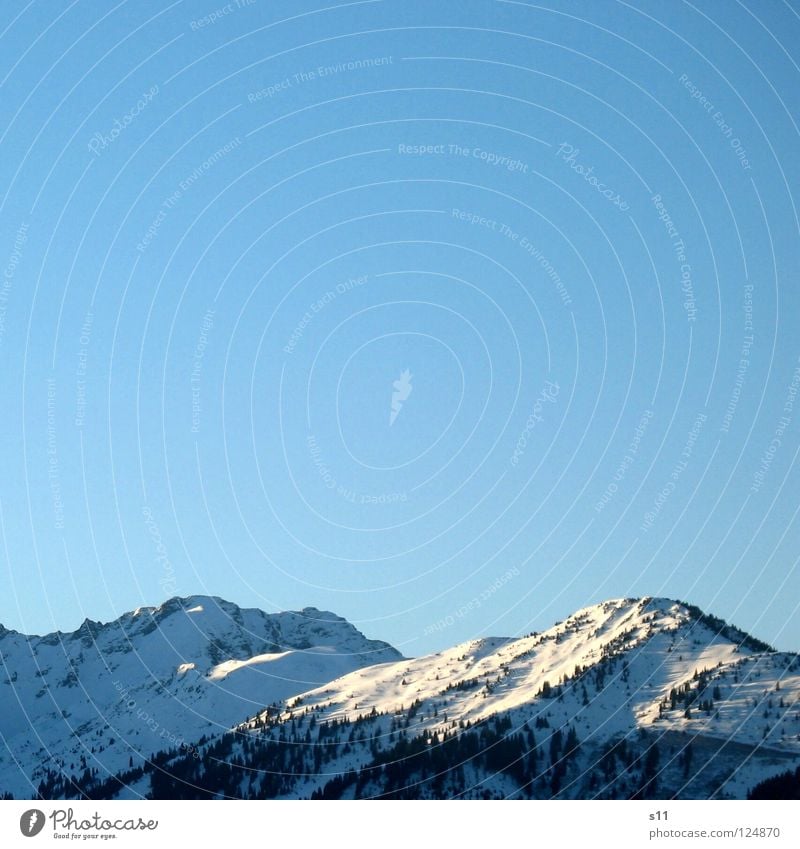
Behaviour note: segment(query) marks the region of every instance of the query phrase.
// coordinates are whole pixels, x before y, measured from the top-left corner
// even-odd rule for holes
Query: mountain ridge
[[[385,642],[368,639],[341,616],[314,608],[268,614],[256,608],[241,608],[217,597],[193,595],[168,599],[162,605],[132,610],[105,624],[87,618],[75,631],[30,636],[6,629],[0,630],[0,727],[5,745],[0,751],[0,792],[26,793],[37,770],[58,763],[82,763],[124,739],[125,749],[150,755],[167,740],[190,740],[205,732],[230,727],[257,707],[294,694],[365,665],[402,658],[401,654]],[[118,769],[130,756],[119,750],[103,767]]]
[[[58,637],[67,638],[82,635],[86,629],[105,628],[124,621],[132,621],[143,616],[152,616],[157,619],[164,618],[174,612],[187,608],[194,603],[202,605],[211,602],[222,610],[236,610],[242,613],[257,613],[265,616],[300,615],[324,621],[348,622],[344,618],[330,611],[322,610],[313,606],[307,606],[299,610],[278,611],[274,613],[267,613],[259,608],[241,606],[215,595],[194,594],[187,596],[171,596],[159,605],[144,605],[125,611],[114,618],[105,622],[87,617],[73,631],[57,629],[43,634],[27,633],[6,627],[0,622],[0,639],[8,635],[17,635],[32,639],[44,640]]]
[[[369,641],[341,617],[312,608],[286,614],[266,614],[205,597],[192,596],[128,615],[147,627],[129,629],[140,648],[176,633],[197,655],[191,662],[165,652],[160,669],[170,672],[158,685],[116,679],[115,702],[101,720],[80,728],[60,754],[36,749],[39,760],[27,780],[42,798],[362,798],[745,798],[751,787],[800,763],[800,660],[687,603],[660,597],[614,599],[584,607],[547,630],[516,637],[483,637],[417,658],[406,658],[378,641]],[[251,633],[264,617],[276,617],[296,644],[316,638],[315,647],[259,654]],[[239,621],[232,637],[206,609],[215,603],[225,622]],[[204,620],[205,652],[185,623]],[[328,662],[343,650],[352,661],[348,669]],[[281,685],[257,690],[262,675],[276,678]],[[219,686],[230,691],[228,703],[211,697]],[[321,660],[314,685],[305,666]],[[122,738],[109,740],[108,728],[117,729]],[[149,739],[141,731],[156,722]],[[162,696],[147,701],[151,689]],[[5,769],[0,758],[0,789]]]
[[[176,596],[170,597],[159,605],[146,605],[124,612],[115,618],[106,622],[87,618],[73,631],[56,630],[42,634],[28,634],[6,627],[0,622],[0,640],[9,635],[18,635],[31,640],[54,641],[86,635],[98,629],[108,628],[124,621],[133,621],[142,617],[152,616],[157,622],[174,612],[186,608],[191,604],[200,604],[212,602],[221,609],[228,609],[250,614],[254,613],[274,617],[292,615],[301,616],[321,621],[348,623],[346,619],[330,611],[320,609],[314,606],[307,606],[300,609],[267,613],[258,608],[240,606],[215,595],[194,594],[186,597]],[[621,597],[604,600],[593,605],[587,605],[570,615],[574,616],[599,604],[640,601],[682,605],[696,620],[704,620],[712,628],[727,629],[733,639],[738,639],[745,645],[750,645],[759,651],[777,651],[773,646],[751,635],[742,629],[719,618],[703,612],[699,607],[683,600],[666,597],[645,596],[641,597]],[[488,636],[480,639],[518,639],[510,636]],[[379,639],[372,642],[388,645]]]

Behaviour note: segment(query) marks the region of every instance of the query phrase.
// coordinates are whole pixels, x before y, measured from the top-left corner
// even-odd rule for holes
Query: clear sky
[[[800,385],[799,69],[800,17],[795,2],[425,2],[418,0],[351,2],[34,2],[9,8],[0,24],[0,235],[0,348],[3,438],[0,442],[0,623],[27,632],[69,629],[175,595],[211,594],[271,611],[312,606],[332,610],[412,656],[478,636],[540,630],[580,607],[614,596],[664,595],[688,600],[785,649],[800,649],[798,548]]]

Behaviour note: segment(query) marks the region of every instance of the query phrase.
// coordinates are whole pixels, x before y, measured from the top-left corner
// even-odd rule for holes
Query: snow
[[[694,620],[686,608],[670,599],[635,600],[618,599],[580,610],[566,621],[538,635],[515,640],[493,638],[465,643],[434,655],[361,669],[297,697],[303,708],[314,709],[317,722],[345,719],[352,721],[375,710],[378,714],[403,715],[415,700],[421,701],[415,715],[415,733],[439,734],[463,722],[477,723],[499,714],[508,714],[518,730],[526,722],[546,717],[551,728],[575,726],[583,742],[597,746],[640,729],[662,734],[668,731],[716,741],[730,740],[756,747],[755,758],[750,757],[728,792],[740,794],[771,770],[783,769],[800,757],[800,676],[785,672],[795,661],[795,655],[754,653]],[[708,695],[717,681],[728,682],[715,714],[694,710],[691,718],[685,718],[683,708],[658,716],[673,687],[689,684],[704,670],[709,670]],[[580,697],[575,669],[594,668],[602,658],[611,656],[620,660],[616,671],[599,693],[588,683],[586,705]],[[775,706],[766,737],[762,706],[771,692]],[[564,681],[561,699],[542,697],[546,681],[554,691]],[[775,686],[779,679],[785,709],[780,714]],[[351,761],[340,764],[342,771],[365,764]],[[286,717],[290,719],[293,703],[288,703]],[[732,682],[737,668],[739,682]]]
[[[0,678],[0,728],[8,750],[0,752],[0,787],[27,797],[48,768],[79,775],[86,766],[108,775],[128,768],[130,759],[220,735],[232,727],[247,729],[268,704],[289,723],[298,704],[314,710],[317,721],[361,718],[373,712],[401,718],[415,701],[414,732],[435,737],[466,722],[474,724],[494,716],[509,716],[514,730],[541,720],[551,729],[574,727],[587,751],[599,750],[611,740],[646,732],[665,740],[694,740],[713,768],[720,741],[730,741],[741,754],[741,767],[720,790],[721,795],[743,796],[756,781],[800,762],[800,663],[795,655],[750,651],[731,628],[718,633],[686,606],[669,599],[617,599],[584,608],[545,632],[515,639],[502,637],[475,640],[417,659],[405,659],[385,643],[368,640],[341,617],[312,608],[276,614],[244,609],[218,598],[195,596],[133,611],[106,625],[88,622],[74,633],[30,637],[0,629],[0,647],[5,675]],[[370,753],[356,748],[326,770],[359,769]],[[688,688],[698,695],[688,717],[682,704],[671,707],[670,692]],[[501,797],[514,794],[507,776],[498,776],[489,789]],[[125,789],[126,799],[147,793],[146,779]],[[309,776],[302,792],[307,796],[328,777]],[[711,711],[698,707],[715,692]]]
[[[400,657],[399,653],[385,643],[368,640],[349,623],[334,614],[313,609],[272,614],[242,608],[217,598],[194,596],[187,599],[171,599],[158,607],[139,608],[108,624],[86,623],[75,632],[30,637],[12,632],[0,632],[0,729],[6,746],[0,748],[0,788],[27,797],[47,769],[61,768],[80,775],[84,764],[103,773],[127,768],[131,754],[148,754],[224,730],[271,704],[371,663]]]

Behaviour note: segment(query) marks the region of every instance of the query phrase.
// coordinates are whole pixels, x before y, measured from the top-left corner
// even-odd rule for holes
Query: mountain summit
[[[226,730],[265,705],[286,698],[367,665],[399,660],[402,655],[386,643],[367,639],[353,625],[337,615],[314,608],[272,614],[256,609],[245,609],[216,597],[171,598],[158,607],[142,607],[106,624],[87,619],[75,632],[28,636],[0,628],[0,730],[6,745],[0,749],[0,791],[30,797],[40,772],[50,769],[115,771],[127,765],[132,754],[147,756],[166,746],[186,744],[202,735]]]

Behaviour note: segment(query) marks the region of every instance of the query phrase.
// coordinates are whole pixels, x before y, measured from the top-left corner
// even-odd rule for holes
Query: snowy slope
[[[495,713],[531,706],[547,684],[552,688],[575,676],[576,668],[591,668],[603,659],[624,654],[629,670],[604,689],[602,700],[595,698],[575,712],[575,719],[593,730],[594,735],[605,736],[628,728],[631,722],[649,725],[658,714],[658,702],[669,695],[670,689],[692,678],[695,671],[734,663],[753,652],[693,619],[686,607],[667,599],[652,600],[616,600],[581,610],[564,622],[543,633],[515,640],[493,638],[469,642],[433,655],[357,671],[301,696],[304,705],[322,707],[321,719],[353,718],[374,708],[379,712],[392,712],[416,699],[447,713],[449,720],[478,721]],[[723,735],[728,733],[730,722],[719,727]]]
[[[800,761],[800,665],[796,656],[778,653],[691,607],[666,599],[620,599],[586,608],[548,631],[519,639],[486,639],[466,643],[433,655],[359,670],[288,701],[282,713],[264,712],[239,730],[271,740],[285,739],[290,725],[300,740],[308,716],[313,717],[312,740],[319,740],[320,726],[349,741],[326,764],[321,777],[306,777],[290,786],[286,796],[306,796],[325,787],[332,776],[367,767],[381,750],[390,751],[399,738],[423,737],[431,745],[500,718],[507,724],[506,736],[536,728],[547,749],[554,733],[572,730],[580,741],[582,758],[573,758],[570,780],[558,780],[561,796],[614,795],[631,792],[648,777],[640,775],[642,754],[654,742],[659,749],[659,765],[653,768],[664,793],[689,797],[744,796],[751,785]],[[620,740],[629,742],[633,764],[625,784],[598,777],[598,764],[606,750]],[[499,797],[521,792],[505,774],[476,771],[463,793],[476,796],[476,789]],[[247,743],[233,742],[228,749],[232,763],[246,754]],[[552,769],[542,770],[540,785],[551,795]],[[378,782],[361,792],[379,795],[386,789]],[[357,745],[365,727],[369,744]]]
[[[343,618],[313,608],[276,614],[240,607],[217,598],[198,596],[172,599],[157,608],[141,608],[105,625],[87,620],[76,632],[34,637],[0,628],[0,734],[0,791],[29,796],[42,773],[60,765],[78,775],[87,768],[113,773],[127,766],[132,756],[150,753],[229,728],[267,705],[369,664],[399,659],[400,654],[386,643],[368,640]]]

